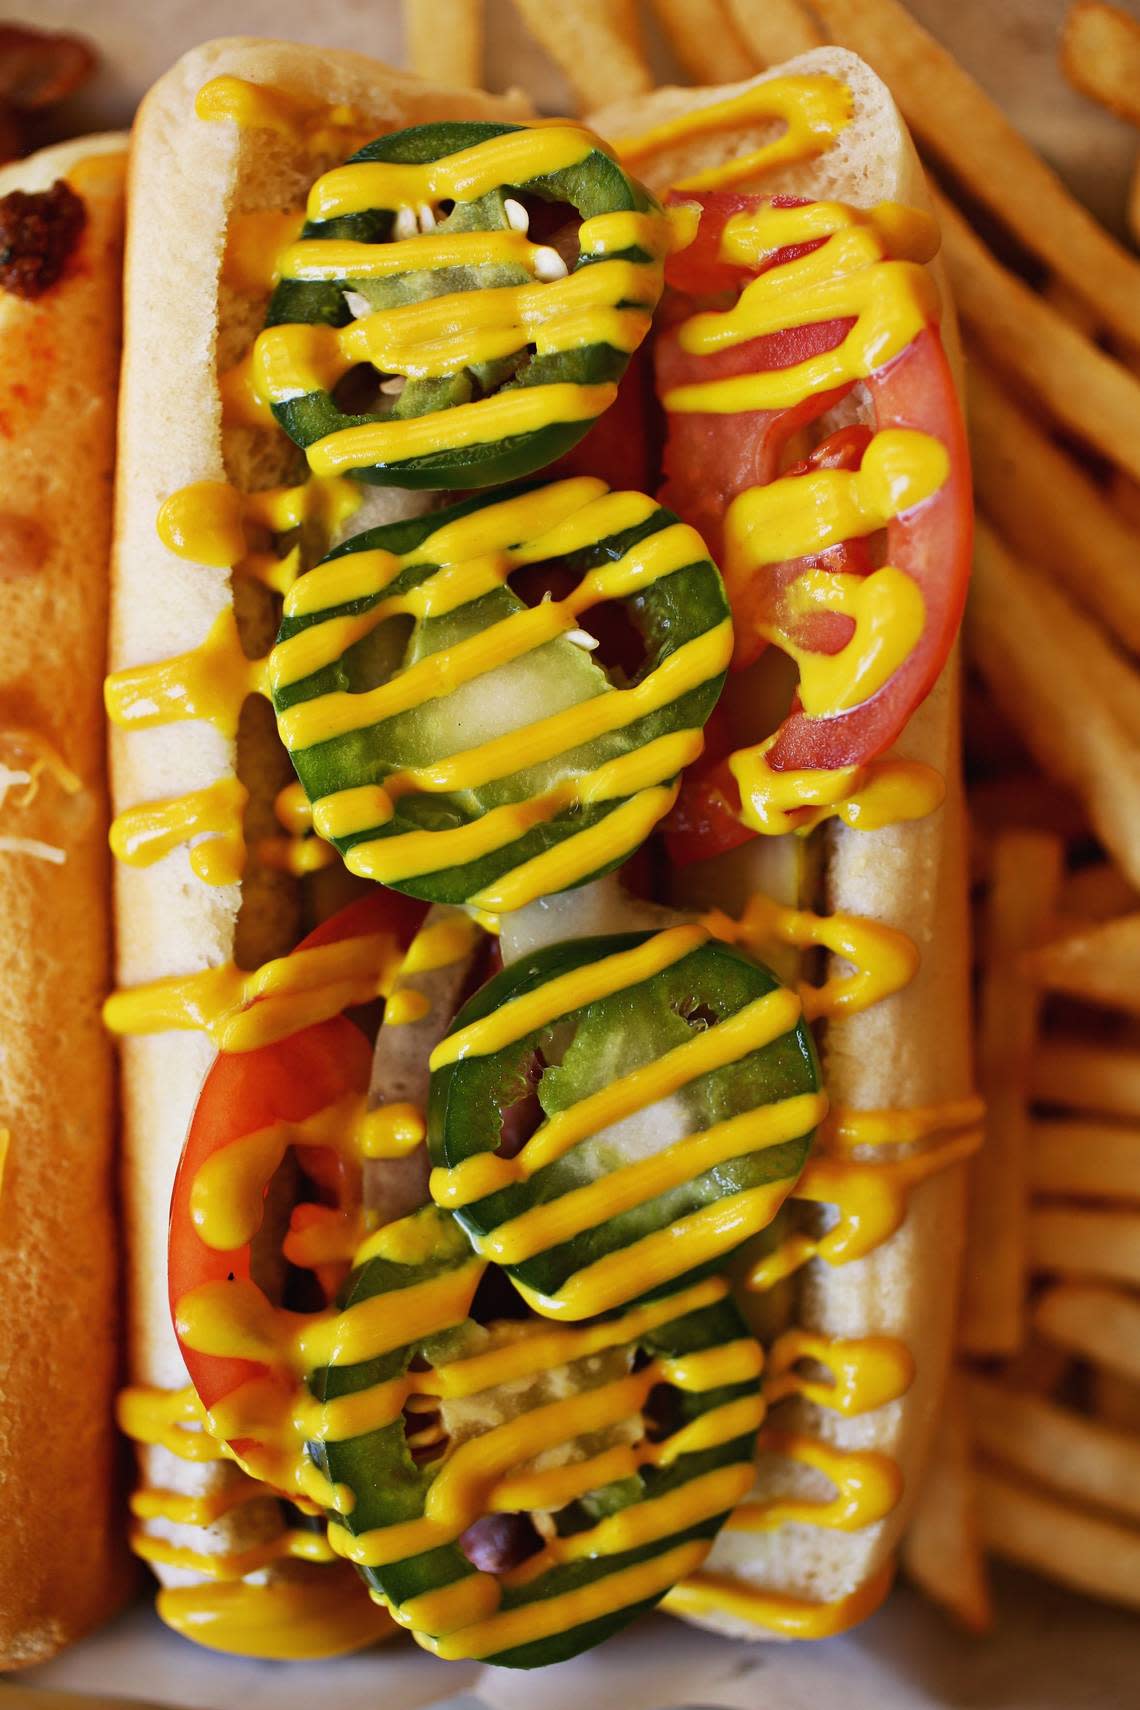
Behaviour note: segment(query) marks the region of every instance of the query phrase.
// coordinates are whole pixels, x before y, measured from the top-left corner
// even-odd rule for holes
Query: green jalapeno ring
[[[544,356],[524,354],[480,373],[469,371],[436,380],[415,380],[408,383],[390,414],[343,412],[328,391],[311,392],[271,405],[277,421],[303,449],[345,428],[424,415],[500,390],[517,390],[555,382],[589,387],[619,381],[628,363],[628,353],[601,342]],[[557,460],[588,432],[594,417],[579,421],[553,423],[538,429],[467,447],[440,451],[352,470],[354,477],[368,483],[433,488],[490,486],[517,479]],[[318,283],[285,279],[275,289],[267,315],[268,327],[297,322],[340,327],[351,321],[344,290],[358,291],[377,309],[391,304],[393,290],[410,302],[449,291],[527,282],[529,276],[521,266],[481,264],[405,274],[383,283],[352,278]],[[474,202],[458,204],[439,224],[440,230],[504,228],[503,192],[530,195],[573,207],[582,220],[606,212],[658,210],[656,201],[599,146],[574,166],[494,191]],[[348,162],[428,163],[526,127],[477,122],[424,124],[369,143]],[[349,238],[367,244],[391,239],[394,210],[371,210],[324,221],[307,221],[299,239]],[[659,265],[664,257],[637,245],[612,254],[579,256],[575,270],[606,260],[624,260],[648,267]]]
[[[774,975],[739,949],[710,940],[650,978],[573,1011],[492,1054],[465,1056],[432,1072],[427,1136],[434,1164],[450,1170],[480,1153],[494,1153],[501,1145],[504,1113],[521,1095],[537,1093],[544,1118],[565,1110],[637,1067],[688,1041],[692,1035],[686,1012],[694,1013],[702,1031],[781,988]],[[522,1261],[502,1266],[539,1310],[586,1268],[715,1203],[754,1188],[786,1181],[790,1190],[807,1160],[813,1129],[734,1157]],[[802,1018],[777,1039],[687,1082],[680,1090],[694,1135],[752,1108],[819,1092],[822,1078],[811,1031]],[[454,1209],[479,1251],[493,1251],[488,1242],[506,1223],[620,1169],[601,1138],[590,1136],[528,1177]],[[653,932],[553,944],[503,970],[470,999],[451,1026],[453,1034],[563,974],[645,944]],[[723,1267],[728,1254],[721,1252],[705,1265],[683,1273],[686,1281]],[[644,1298],[678,1287],[676,1274]],[[534,1062],[546,1063],[535,1085]]]
[[[311,1441],[308,1454],[329,1480],[352,1493],[347,1512],[328,1517],[352,1537],[421,1518],[439,1463],[417,1464],[410,1451],[402,1418],[353,1438]],[[755,1443],[754,1427],[713,1446],[680,1454],[667,1466],[646,1465],[638,1473],[592,1492],[555,1516],[555,1530],[593,1523],[640,1502],[653,1500],[718,1469],[751,1464]],[[691,1540],[712,1540],[728,1515],[718,1513],[639,1547],[557,1563],[526,1583],[501,1586],[501,1612],[540,1602],[647,1561]],[[415,1216],[436,1229],[436,1249],[422,1266],[369,1258],[349,1280],[340,1303],[345,1310],[391,1292],[394,1314],[399,1312],[399,1291],[431,1276],[472,1264],[472,1254],[455,1222],[431,1206]],[[644,1332],[614,1351],[628,1350],[628,1362],[677,1358],[749,1339],[732,1298],[725,1296]],[[361,1364],[327,1366],[312,1375],[310,1386],[317,1402],[331,1402],[401,1377],[417,1356],[430,1364],[463,1357],[470,1321]],[[360,1569],[363,1579],[397,1612],[412,1599],[470,1577],[478,1571],[456,1540],[388,1564]],[[557,1633],[483,1658],[501,1666],[528,1668],[560,1661],[602,1641],[657,1602],[659,1594]],[[756,1380],[699,1390],[667,1385],[670,1413],[666,1437],[717,1408],[758,1395]],[[642,1428],[661,1440],[656,1420],[643,1413]]]
[[[469,824],[490,810],[540,794],[553,776],[580,775],[669,733],[702,729],[719,695],[725,673],[718,672],[665,705],[601,737],[560,753],[553,760],[466,790],[401,796],[388,823],[334,839],[346,857],[357,844],[396,837],[413,830],[446,830]],[[434,763],[440,756],[430,747],[437,717],[447,718],[447,696],[430,715],[420,709],[292,752],[294,767],[311,801],[360,785],[380,784],[402,767]],[[647,652],[638,677],[644,679],[681,646],[725,622],[729,610],[718,572],[707,558],[659,578],[624,601],[640,632]],[[470,862],[386,882],[406,893],[434,901],[465,903],[527,861],[601,821],[630,798],[625,796],[561,813],[530,828],[514,841]],[[438,619],[418,622],[404,654],[421,657],[523,608],[523,602],[506,585]],[[339,546],[325,562],[379,548],[398,556],[414,552],[431,533],[460,517],[517,495],[478,495],[442,512],[368,531]],[[293,707],[336,692],[358,692],[374,685],[374,656],[360,643],[329,666],[274,692],[278,717]],[[642,523],[559,561],[576,578],[620,557],[643,540],[677,523],[673,514],[658,506]],[[281,641],[334,617],[360,615],[434,574],[435,566],[418,564],[403,571],[381,594],[283,621]],[[552,677],[570,672],[586,694],[610,692],[596,665],[569,640],[545,644]],[[612,858],[577,881],[583,884],[620,864],[633,851],[619,846]]]

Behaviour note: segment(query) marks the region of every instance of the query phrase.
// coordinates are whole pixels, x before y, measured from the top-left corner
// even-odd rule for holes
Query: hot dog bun
[[[889,1336],[905,1344],[915,1359],[916,1374],[903,1398],[850,1418],[799,1400],[786,1404],[779,1420],[842,1449],[871,1451],[894,1462],[902,1476],[902,1497],[884,1520],[850,1531],[795,1522],[759,1532],[722,1531],[706,1565],[730,1593],[714,1608],[680,1596],[677,1611],[729,1635],[765,1637],[731,1600],[733,1585],[867,1612],[859,1597],[886,1583],[887,1568],[917,1488],[948,1365],[964,1207],[963,1171],[957,1167],[934,1174],[910,1195],[906,1217],[894,1235],[866,1257],[836,1268],[815,1260],[799,1275],[793,1321],[830,1337]],[[960,1099],[971,1092],[964,825],[959,760],[958,667],[954,656],[930,697],[914,714],[897,752],[935,767],[947,782],[944,806],[924,819],[871,832],[835,826],[824,832],[824,904],[829,911],[847,911],[908,933],[922,953],[919,973],[905,989],[862,1012],[826,1023],[821,1040],[826,1085],[832,1105],[864,1110],[912,1109]],[[834,199],[862,207],[892,201],[929,211],[930,201],[916,151],[888,90],[861,60],[844,50],[824,48],[797,57],[761,77],[831,73],[852,90],[854,115],[834,147],[815,161],[773,171],[734,187]],[[774,838],[765,838],[684,872],[675,900],[738,911],[753,890],[769,888]],[[773,125],[724,128],[654,154],[639,167],[645,182],[662,194],[674,181],[747,151],[774,135]],[[641,134],[665,120],[749,88],[748,84],[709,90],[665,89],[594,114],[589,122],[607,139]],[[834,1489],[821,1474],[771,1456],[760,1461],[759,1492],[825,1497]],[[958,362],[956,330],[938,261],[932,265],[943,297],[942,334],[953,364]]]
[[[355,54],[237,38],[205,44],[180,60],[148,94],[137,119],[130,177],[123,383],[111,632],[111,668],[161,660],[195,647],[236,601],[230,571],[185,561],[166,548],[155,531],[159,509],[171,494],[193,482],[229,480],[240,493],[296,481],[304,462],[277,428],[223,421],[218,376],[245,358],[262,323],[271,282],[253,288],[222,274],[232,217],[259,211],[301,210],[312,179],[371,137],[432,118],[515,118],[525,109],[518,99],[441,89]],[[276,830],[273,796],[292,776],[267,703],[249,701],[236,740],[204,720],[112,733],[112,793],[116,813],[240,777],[250,794],[241,834],[249,850],[241,882],[207,886],[191,869],[185,843],[148,868],[117,865],[117,979],[121,988],[228,964],[250,969],[290,950],[300,936],[297,880],[258,861],[253,845]],[[166,1283],[167,1218],[175,1169],[214,1042],[202,1031],[164,1031],[124,1041],[122,1087],[130,1315],[129,1362],[132,1383],[174,1393],[188,1382],[171,1326]],[[316,1569],[346,1587],[339,1600],[319,1590],[290,1604],[290,1652],[267,1651],[244,1584],[233,1586],[231,1625],[224,1588],[199,1608],[188,1590],[159,1604],[165,1617],[207,1643],[264,1654],[312,1654],[367,1642],[383,1625],[348,1567]],[[138,1541],[166,1586],[190,1588],[205,1582],[177,1551],[232,1555],[270,1542],[284,1527],[278,1504],[268,1497],[245,1502],[205,1528],[158,1517],[143,1522]],[[194,112],[199,90],[216,78],[240,79],[304,116],[295,131],[203,119]],[[184,1460],[158,1444],[142,1450],[144,1485],[190,1494],[215,1492],[240,1476],[229,1462]],[[254,580],[237,578],[237,617],[243,645],[250,656],[266,654],[276,626],[268,591]],[[368,521],[380,521],[408,496],[374,493]],[[330,1604],[346,1598],[357,1614],[330,1639]],[[287,1563],[268,1571],[277,1581],[311,1572],[307,1564]]]
[[[7,1494],[0,1537],[0,1668],[42,1661],[115,1610],[129,1588],[112,1406],[120,1347],[113,1155],[113,1052],[99,1019],[109,971],[107,815],[101,705],[114,443],[125,137],[89,137],[45,150],[0,172],[0,196],[47,191],[62,178],[82,201],[87,219],[57,281],[28,299],[0,287],[0,916],[0,938],[6,949],[0,1028],[0,1129],[6,1130],[6,1161],[0,1168],[0,1482]]]

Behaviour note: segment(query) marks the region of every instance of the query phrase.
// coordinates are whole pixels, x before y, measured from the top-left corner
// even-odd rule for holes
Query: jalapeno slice
[[[719,1277],[614,1319],[583,1328],[554,1326],[532,1319],[477,1323],[467,1312],[481,1268],[453,1220],[431,1207],[380,1233],[346,1288],[343,1319],[368,1317],[386,1351],[354,1364],[332,1363],[310,1379],[320,1424],[308,1450],[331,1484],[330,1540],[424,1647],[447,1659],[477,1658],[522,1669],[556,1662],[597,1644],[647,1608],[701,1562],[726,1515],[751,1484],[755,1433],[764,1412],[758,1381],[762,1358]],[[390,1338],[415,1324],[415,1335],[392,1348]]]
[[[253,361],[257,389],[317,472],[406,487],[471,488],[506,482],[546,466],[576,443],[613,398],[630,356],[645,336],[662,289],[668,226],[657,202],[612,159],[592,133],[573,123],[527,127],[469,122],[427,124],[377,139],[314,184],[300,240],[287,249]]]
[[[345,543],[292,588],[269,671],[279,730],[314,809],[315,828],[338,847],[351,871],[430,901],[477,904],[498,913],[584,882],[629,858],[674,801],[682,768],[701,751],[703,725],[718,697],[732,644],[724,587],[697,534],[643,494],[610,492],[596,477],[577,478],[472,500],[419,519],[374,529]]]
[[[504,1266],[532,1308],[547,1316],[575,1320],[614,1308],[721,1264],[726,1254],[769,1224],[797,1180],[826,1105],[815,1048],[796,993],[746,954],[710,938],[700,925],[680,925],[661,932],[572,941],[547,947],[503,970],[467,1003],[433,1057],[429,1118],[433,1199],[456,1212],[481,1255]]]

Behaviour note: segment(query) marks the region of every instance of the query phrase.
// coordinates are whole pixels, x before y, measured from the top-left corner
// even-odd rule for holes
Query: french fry
[[[952,1373],[939,1417],[924,1479],[902,1548],[902,1559],[906,1574],[920,1589],[970,1631],[982,1633],[992,1626],[993,1616],[975,1506],[971,1443],[960,1379]]]
[[[968,407],[975,489],[980,504],[1010,544],[1068,588],[1079,602],[1095,611],[1127,646],[1140,652],[1140,577],[1136,575],[1140,536],[1120,515],[1093,480],[1044,432],[978,360],[968,365]]]
[[[1133,240],[1140,244],[1140,155],[1138,155],[1130,181],[1127,210],[1127,221]]]
[[[1061,1275],[1098,1277],[1140,1286],[1140,1211],[1044,1205],[1034,1205],[1029,1213],[1029,1252],[1033,1268]]]
[[[970,1197],[960,1330],[961,1345],[972,1354],[1014,1353],[1022,1341],[1026,1276],[1026,1145],[1028,1129],[1027,1085],[1038,1020],[1040,993],[1021,971],[1022,954],[1041,940],[1054,913],[1063,861],[1061,840],[1044,833],[1010,830],[995,839],[981,993],[978,1073],[980,1089],[986,1101],[985,1144],[971,1165]]]
[[[822,30],[797,0],[728,0],[728,7],[744,40],[761,67],[777,64],[822,43],[825,39]]]
[[[1116,1511],[1129,1520],[1140,1521],[1140,1440],[1032,1394],[1020,1392],[992,1379],[971,1375],[966,1379],[970,1429],[981,1453],[1065,1495]]]
[[[1140,913],[1083,928],[1041,947],[1025,959],[1026,971],[1045,988],[1133,1014],[1140,1014]]]
[[[1001,1371],[1003,1383],[1014,1388],[1046,1397],[1054,1397],[1071,1370],[1072,1360],[1063,1348],[1030,1334],[1017,1354],[1011,1359],[1002,1362]]]
[[[1108,862],[1095,862],[1068,875],[1062,887],[1059,909],[1061,916],[1090,920],[1107,920],[1140,907],[1140,895],[1117,868]]]
[[[1127,1051],[1078,1039],[1046,1035],[1039,1043],[1032,1070],[1030,1086],[1033,1097],[1038,1102],[1101,1115],[1140,1119],[1140,1051]]]
[[[566,76],[582,107],[593,109],[652,88],[653,78],[642,45],[636,0],[575,0],[574,5],[552,4],[550,0],[515,0],[515,5],[531,34],[547,51]]]
[[[1086,338],[1096,341],[1100,330],[1100,321],[1095,309],[1086,298],[1078,295],[1067,281],[1051,276],[1042,287],[1042,295],[1063,317],[1074,325]]]
[[[913,130],[939,159],[1054,273],[1093,303],[1108,326],[1132,346],[1140,347],[1140,266],[1067,191],[1058,177],[1010,123],[998,106],[897,0],[811,0],[833,40],[860,53],[885,80]]]
[[[1066,13],[1060,41],[1060,64],[1068,80],[1083,94],[1133,124],[1140,126],[1140,24],[1126,12],[1101,0],[1077,0]]]
[[[982,780],[970,790],[971,816],[979,826],[992,833],[1005,828],[1016,827],[1052,832],[1066,840],[1079,837],[1086,828],[1080,806],[1068,791],[1037,773],[1017,771]]]
[[[1038,1298],[1033,1309],[1033,1324],[1040,1333],[1069,1351],[1140,1386],[1140,1300],[1119,1290],[1092,1283],[1062,1282],[1050,1288]]]
[[[1096,1369],[1093,1374],[1092,1388],[1093,1402],[1097,1416],[1110,1425],[1140,1436],[1140,1383],[1106,1369]]]
[[[1140,1129],[1091,1121],[1050,1119],[1034,1122],[1030,1135],[1028,1178],[1031,1190],[1039,1194],[1109,1199],[1140,1200]]]
[[[1140,531],[1140,483],[1130,476],[1119,470],[1113,470],[1109,477],[1109,495],[1111,503],[1128,527],[1134,531]]]
[[[1128,1525],[1095,1516],[1010,1477],[995,1468],[984,1466],[978,1472],[978,1509],[984,1540],[997,1555],[1032,1568],[1087,1594],[1140,1608],[1140,1532]]]
[[[750,76],[757,68],[754,58],[738,30],[725,0],[652,0],[652,5],[664,34],[677,60],[687,75],[698,84],[740,81]]]
[[[1081,437],[1115,463],[1140,479],[1140,379],[1099,348],[1019,278],[1002,266],[951,202],[934,193],[943,241],[942,249],[959,314],[986,358],[1002,372],[1012,374],[1042,403],[1055,420]],[[1140,303],[1140,271],[1137,267],[1136,294]]]
[[[457,88],[479,88],[483,80],[484,0],[404,0],[404,14],[410,67],[419,75],[434,82]]]
[[[1140,749],[1113,702],[1117,674],[1128,669],[1094,625],[1053,585],[1015,560],[989,528],[980,522],[976,534],[973,586],[966,618],[967,647],[1001,709],[1017,728],[1042,768],[1063,782],[1082,799],[1094,829],[1133,883],[1140,885]],[[1075,709],[1069,717],[1060,715],[1061,708]]]

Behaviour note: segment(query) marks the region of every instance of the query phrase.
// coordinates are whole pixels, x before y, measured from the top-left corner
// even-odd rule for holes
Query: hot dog
[[[665,93],[594,121],[527,124],[517,105],[434,90],[348,57],[230,41],[196,51],[150,95],[136,132],[111,679],[120,985],[105,1014],[123,1044],[134,1378],[121,1417],[146,1448],[135,1547],[160,1569],[160,1613],[189,1637],[264,1654],[319,1654],[379,1636],[378,1604],[433,1654],[532,1668],[576,1654],[658,1601],[741,1634],[811,1635],[850,1625],[880,1597],[943,1377],[961,1210],[953,1166],[972,1146],[953,645],[969,554],[969,507],[950,318],[931,267],[938,240],[906,133],[883,86],[851,55],[817,52],[737,90]],[[597,422],[642,405],[650,351],[666,454],[661,491],[610,490]],[[794,698],[777,655],[800,669]]]
[[[120,1348],[113,1150],[113,1058],[99,1012],[109,980],[107,813],[100,687],[104,664],[117,368],[125,138],[88,136],[0,169],[0,672],[0,918],[7,957],[0,1069],[0,1295],[6,1330],[0,1364],[0,1476],[7,1494],[0,1537],[0,1668],[40,1661],[114,1611],[126,1594],[131,1579],[122,1537],[119,1465],[112,1414]],[[62,1482],[66,1482],[66,1549],[59,1544]]]

